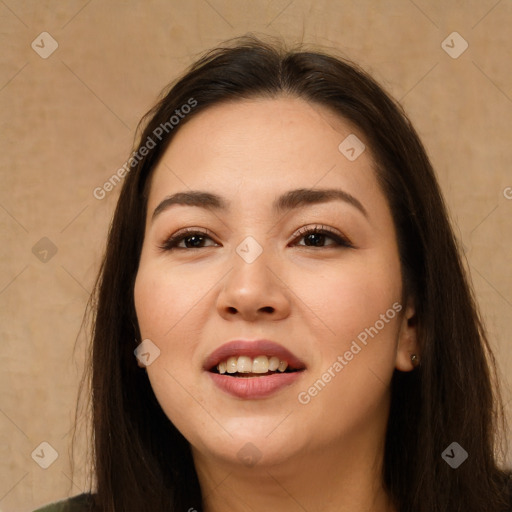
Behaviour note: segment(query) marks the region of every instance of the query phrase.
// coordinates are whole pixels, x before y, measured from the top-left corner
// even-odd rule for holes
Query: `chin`
[[[296,455],[303,454],[308,443],[301,443],[297,435],[279,426],[279,422],[268,420],[242,418],[235,430],[230,424],[227,432],[232,432],[232,437],[225,433],[219,437],[199,438],[191,442],[195,453],[210,459],[216,459],[231,467],[233,464],[248,467],[269,467],[285,463]]]

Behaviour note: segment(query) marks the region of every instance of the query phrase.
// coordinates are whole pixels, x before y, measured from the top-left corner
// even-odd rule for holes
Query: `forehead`
[[[235,101],[214,105],[195,115],[178,130],[153,173],[148,207],[153,206],[168,193],[189,188],[210,189],[224,195],[251,198],[275,196],[276,192],[297,188],[309,188],[341,186],[354,195],[377,190],[371,151],[363,133],[350,123],[326,107],[297,98],[284,96],[272,99],[262,98]],[[360,140],[366,147],[356,159],[349,159],[344,151],[347,139],[351,143]]]

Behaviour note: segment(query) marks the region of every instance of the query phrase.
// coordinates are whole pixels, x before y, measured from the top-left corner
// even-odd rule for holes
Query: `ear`
[[[421,355],[419,351],[419,346],[417,338],[417,318],[413,299],[409,297],[405,310],[402,315],[398,336],[397,344],[396,361],[395,365],[396,369],[406,372],[414,370],[415,366],[411,360],[411,355],[415,354],[417,358],[417,362],[421,360]]]

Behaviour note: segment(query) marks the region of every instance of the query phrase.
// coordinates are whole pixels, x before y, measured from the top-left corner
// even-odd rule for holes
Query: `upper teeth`
[[[226,373],[265,373],[269,371],[277,371],[284,372],[289,364],[285,361],[281,361],[277,356],[268,357],[263,355],[252,358],[247,356],[230,357],[225,361],[220,362],[217,366],[218,371],[222,374]]]

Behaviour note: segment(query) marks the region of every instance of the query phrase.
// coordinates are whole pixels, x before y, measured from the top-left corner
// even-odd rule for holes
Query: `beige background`
[[[510,267],[512,220],[512,157],[511,131],[512,111],[512,4],[511,0],[436,1],[418,0],[373,1],[295,0],[255,1],[204,0],[153,1],[30,1],[0,0],[1,63],[0,72],[1,137],[0,242],[1,379],[0,422],[0,511],[29,510],[67,495],[81,493],[85,484],[80,470],[71,482],[68,449],[78,380],[82,365],[84,341],[81,337],[74,356],[73,347],[98,266],[118,190],[111,191],[104,200],[95,199],[92,192],[119,168],[129,155],[137,121],[155,100],[161,89],[205,50],[230,37],[247,33],[281,35],[291,42],[305,41],[339,49],[371,72],[403,104],[422,137],[436,169],[454,221],[456,232],[464,245],[475,290],[497,354],[504,383],[509,387],[512,364],[509,324],[512,311],[512,274]],[[46,471],[30,455],[45,440],[60,454]],[[440,45],[455,30],[470,46],[457,59],[448,55]],[[45,60],[30,46],[34,40],[40,52],[50,49],[50,41],[40,33],[47,32],[58,42],[58,49]],[[44,241],[33,254],[33,246],[46,236],[58,250],[52,257]],[[461,41],[447,42],[459,51]],[[512,395],[505,390],[506,404]]]

